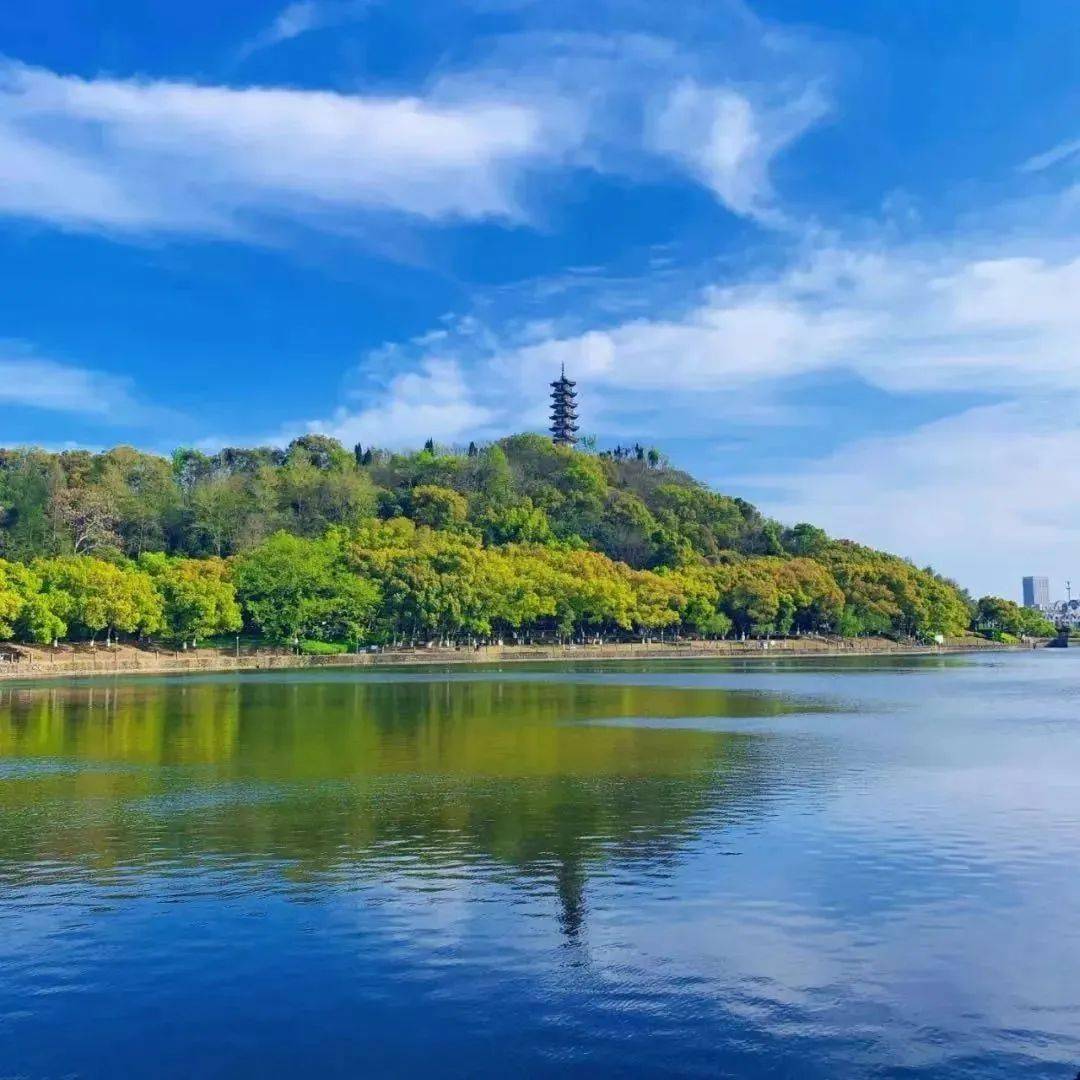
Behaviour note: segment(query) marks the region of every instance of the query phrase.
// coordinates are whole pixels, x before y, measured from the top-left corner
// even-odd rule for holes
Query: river
[[[363,671],[140,678],[0,686],[0,1078],[670,1075],[720,1077],[1073,1078],[1080,1067],[1080,651],[961,656]]]

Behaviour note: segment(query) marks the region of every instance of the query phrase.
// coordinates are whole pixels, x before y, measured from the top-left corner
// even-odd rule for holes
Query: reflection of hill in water
[[[0,858],[0,876],[28,882],[42,872],[99,876],[176,866],[286,864],[290,877],[350,873],[394,873],[405,867],[500,866],[515,878],[555,881],[568,930],[580,919],[581,888],[589,865],[610,857],[661,859],[709,817],[754,813],[774,763],[766,739],[743,734],[574,723],[581,720],[634,717],[772,716],[806,707],[784,698],[744,692],[624,685],[558,676],[544,680],[425,680],[269,679],[148,682],[3,691],[0,695]]]

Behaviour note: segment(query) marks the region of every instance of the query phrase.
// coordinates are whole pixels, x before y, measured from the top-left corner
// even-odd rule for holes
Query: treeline
[[[983,632],[999,640],[1006,641],[1026,636],[1049,637],[1056,633],[1053,623],[1037,610],[1026,608],[1012,601],[992,596],[987,596],[980,599],[975,607],[972,623],[973,629]]]
[[[213,455],[181,449],[170,460],[123,447],[104,452],[0,451],[0,637],[39,641],[123,634],[190,640],[246,630],[275,641],[362,642],[685,634],[706,636],[883,633],[909,637],[959,634],[981,613],[955,584],[896,557],[828,536],[809,524],[786,529],[746,502],[712,492],[643,446],[604,455],[558,448],[540,436],[522,435],[457,451],[428,445],[418,453],[396,454],[358,446],[350,451],[326,436],[308,435],[285,448],[227,449]]]

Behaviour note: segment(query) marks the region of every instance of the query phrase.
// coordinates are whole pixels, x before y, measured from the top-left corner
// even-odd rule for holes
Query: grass
[[[352,651],[352,646],[343,642],[328,642],[312,640],[302,640],[299,646],[300,653],[306,655],[342,655]]]

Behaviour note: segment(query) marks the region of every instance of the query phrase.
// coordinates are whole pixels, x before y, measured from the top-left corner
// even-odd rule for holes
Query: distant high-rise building
[[[1050,598],[1049,579],[1044,576],[1026,576],[1022,579],[1023,597],[1023,606],[1030,608],[1050,608]]]

